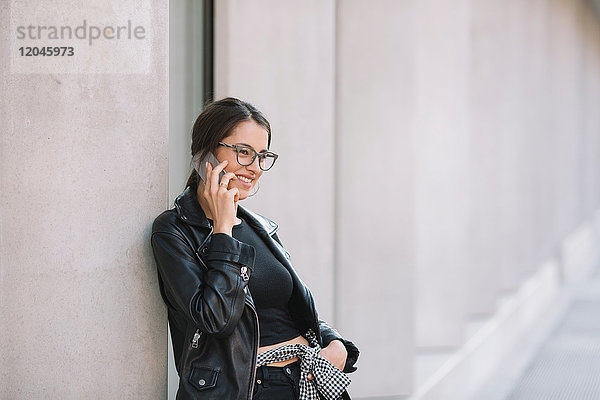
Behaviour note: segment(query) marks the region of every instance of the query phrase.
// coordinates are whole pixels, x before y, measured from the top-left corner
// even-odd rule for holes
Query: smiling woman
[[[344,373],[354,372],[359,349],[318,317],[312,295],[292,267],[289,255],[276,234],[278,224],[237,204],[252,195],[263,173],[273,167],[278,156],[269,150],[271,143],[271,127],[264,115],[249,103],[233,98],[227,98],[207,105],[194,124],[191,149],[195,167],[189,177],[185,190],[175,201],[175,207],[164,212],[154,220],[151,240],[158,269],[161,294],[167,305],[175,360],[180,378],[177,399],[317,399],[320,393],[331,399],[349,398],[346,388],[350,382]]]

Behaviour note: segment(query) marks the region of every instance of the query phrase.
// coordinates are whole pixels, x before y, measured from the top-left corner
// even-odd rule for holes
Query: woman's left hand
[[[319,354],[326,359],[337,368],[342,371],[343,371],[346,361],[347,355],[347,351],[344,345],[340,340],[334,340],[329,343],[329,345],[322,349]],[[308,373],[308,379],[310,380],[314,379],[312,373]]]
[[[343,343],[339,340],[332,340],[327,347],[320,350],[320,355],[326,359],[337,368],[343,371],[346,361],[347,355],[347,351]]]

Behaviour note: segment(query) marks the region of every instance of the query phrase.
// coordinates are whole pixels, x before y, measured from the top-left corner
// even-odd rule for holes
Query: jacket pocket
[[[203,366],[192,366],[192,368],[188,380],[190,384],[198,390],[204,390],[213,388],[216,386],[220,370],[211,367]]]

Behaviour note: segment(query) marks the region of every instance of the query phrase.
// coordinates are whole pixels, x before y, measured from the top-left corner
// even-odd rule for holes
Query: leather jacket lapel
[[[293,271],[289,254],[278,241],[273,238],[273,237],[279,226],[273,221],[249,210],[239,205],[238,206],[238,211],[241,217],[255,229],[259,235],[273,252],[277,259],[289,270]]]
[[[177,198],[174,203],[177,214],[178,217],[189,224],[211,229],[211,225],[197,199],[194,191],[188,186]]]

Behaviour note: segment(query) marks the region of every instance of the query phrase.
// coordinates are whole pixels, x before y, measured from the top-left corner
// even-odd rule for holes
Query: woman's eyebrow
[[[252,148],[253,150],[254,148],[252,146],[246,143],[235,143],[236,145],[240,145]],[[268,151],[267,149],[264,149],[257,152],[262,153]]]

